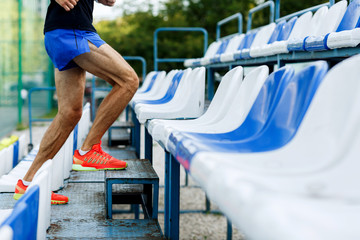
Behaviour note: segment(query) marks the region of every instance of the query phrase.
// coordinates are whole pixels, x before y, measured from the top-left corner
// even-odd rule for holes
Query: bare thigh
[[[108,44],[104,44],[98,48],[89,41],[90,52],[82,54],[74,58],[73,61],[79,66],[83,69],[107,81],[113,86],[116,84],[121,86],[125,86],[133,83],[135,73],[131,66],[127,63],[121,55],[110,46]]]

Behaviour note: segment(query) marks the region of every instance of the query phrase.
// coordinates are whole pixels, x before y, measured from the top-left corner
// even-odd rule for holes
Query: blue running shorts
[[[57,29],[45,33],[45,46],[47,53],[55,66],[60,71],[62,71],[79,66],[72,60],[77,56],[86,52],[90,52],[88,41],[95,45],[97,48],[106,43],[104,42],[96,32],[87,31],[72,29]]]

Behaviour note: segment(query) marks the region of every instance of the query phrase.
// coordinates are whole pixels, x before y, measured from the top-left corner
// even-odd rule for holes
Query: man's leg
[[[73,68],[68,70],[62,71],[55,70],[55,81],[58,100],[58,113],[47,130],[41,142],[39,151],[33,163],[23,179],[26,181],[31,182],[37,171],[38,171],[45,161],[53,158],[65,142],[71,132],[74,128],[81,117],[82,111],[83,97],[85,85],[85,71],[80,68]]]
[[[135,93],[138,87],[139,81],[135,72],[132,68],[122,57],[122,56],[107,44],[105,44],[98,48],[89,42],[89,45],[91,52],[82,54],[73,59],[78,65],[83,69],[109,82],[113,87],[112,89],[103,101],[99,107],[94,122],[90,131],[81,148],[82,150],[87,151],[91,149],[93,145],[99,143],[104,134],[117,118],[124,109]]]

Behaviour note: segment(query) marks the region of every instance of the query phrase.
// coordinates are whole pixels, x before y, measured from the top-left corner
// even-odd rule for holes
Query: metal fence
[[[10,132],[19,123],[27,122],[27,113],[26,109],[27,105],[26,95],[28,90],[33,87],[47,86],[51,86],[53,81],[53,67],[49,60],[44,47],[43,38],[43,27],[46,11],[48,4],[48,0],[0,0],[0,137]],[[35,111],[35,115],[43,115],[51,106],[51,96],[47,93],[42,93],[34,97]]]

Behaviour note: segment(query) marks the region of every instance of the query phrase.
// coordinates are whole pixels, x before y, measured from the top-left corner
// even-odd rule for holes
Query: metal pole
[[[23,103],[22,102],[21,91],[23,87],[22,80],[22,0],[19,0],[18,3],[18,124],[22,124],[22,107]]]
[[[175,158],[171,154],[170,159],[170,194],[169,192],[170,198],[170,203],[169,208],[170,220],[169,233],[170,239],[174,240],[178,240],[179,238],[179,228],[180,222],[179,224],[180,202],[180,165]]]
[[[170,226],[170,212],[169,214],[170,208],[169,209],[170,203],[170,162],[171,154],[165,150],[165,178],[164,197],[164,236],[167,238],[169,238]]]

